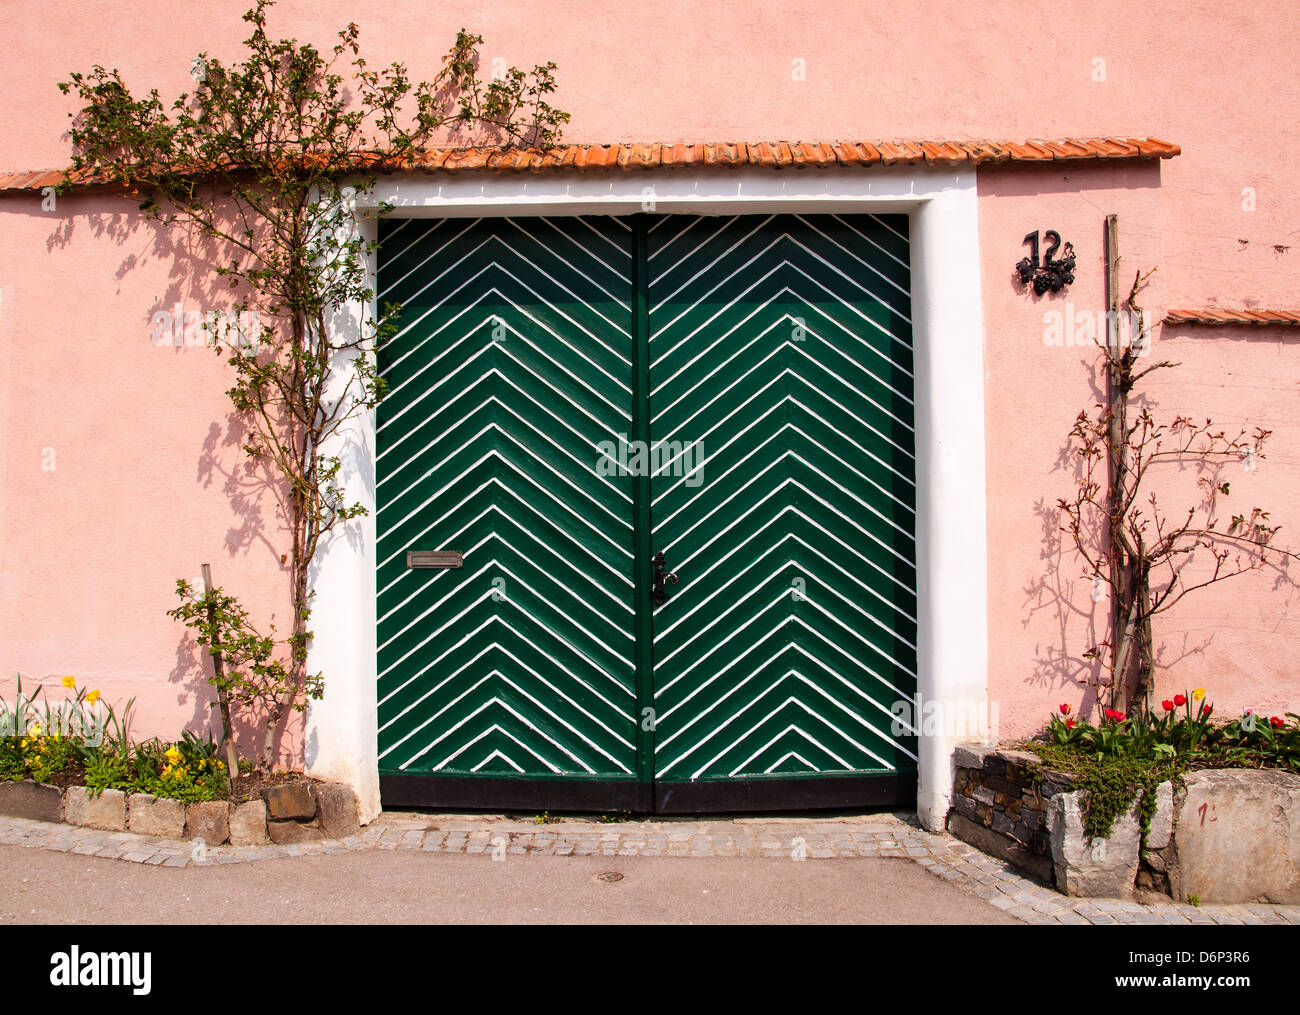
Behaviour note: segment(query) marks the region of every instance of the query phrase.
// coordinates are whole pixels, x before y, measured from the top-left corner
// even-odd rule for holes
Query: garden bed
[[[230,799],[187,801],[152,794],[111,789],[96,791],[81,785],[61,785],[25,780],[0,781],[0,815],[191,841],[200,840],[205,846],[281,844],[347,837],[359,831],[357,800],[351,788],[343,784],[313,780],[287,772],[281,780],[269,785],[248,778]]]
[[[1130,898],[1137,890],[1158,891],[1192,903],[1300,903],[1300,775],[1278,769],[1190,767],[1176,778],[1159,781],[1115,816],[1106,835],[1093,834],[1079,775],[1052,767],[1033,748],[1045,746],[1021,743],[1008,748],[967,744],[956,748],[953,804],[947,827],[957,837],[1024,870],[1069,896]]]

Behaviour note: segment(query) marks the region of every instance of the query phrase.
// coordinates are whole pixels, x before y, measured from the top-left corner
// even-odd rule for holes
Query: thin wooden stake
[[[212,640],[209,648],[213,663],[217,686],[220,712],[222,721],[223,736],[219,751],[225,758],[228,780],[231,786],[238,774],[238,759],[233,737],[228,690],[224,684],[224,674],[222,657],[219,640],[214,627]],[[200,566],[205,597],[210,597],[213,590],[209,564],[205,563]],[[215,617],[215,607],[209,599],[207,610],[209,625],[214,625]]]
[[[1126,480],[1126,462],[1123,457],[1127,433],[1127,394],[1123,391],[1120,373],[1119,326],[1120,293],[1119,289],[1118,219],[1116,214],[1108,214],[1105,221],[1107,327],[1104,341],[1107,366],[1107,395],[1108,417],[1110,530],[1107,535],[1111,565],[1110,633],[1111,637],[1112,681],[1111,694],[1113,705],[1123,712],[1127,705],[1127,673],[1129,653],[1125,650],[1121,659],[1121,642],[1128,629],[1123,607],[1127,582],[1121,529],[1123,522],[1120,512]]]

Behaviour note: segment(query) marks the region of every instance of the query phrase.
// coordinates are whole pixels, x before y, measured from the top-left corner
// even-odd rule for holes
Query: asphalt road
[[[13,846],[0,846],[0,924],[180,923],[569,924],[579,923],[742,924],[1013,924],[1017,921],[976,897],[943,882],[910,861],[898,859],[756,859],[570,856],[511,856],[495,862],[489,856],[375,850],[337,855],[312,855],[200,868],[168,868]],[[600,880],[608,871],[624,875],[617,881]]]

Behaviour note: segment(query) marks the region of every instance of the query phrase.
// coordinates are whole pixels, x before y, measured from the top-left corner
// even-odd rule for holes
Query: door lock
[[[652,591],[652,596],[656,606],[662,606],[668,597],[665,584],[676,584],[679,580],[676,573],[667,571],[667,565],[665,555],[661,550],[655,554],[652,560],[654,567],[654,575]]]

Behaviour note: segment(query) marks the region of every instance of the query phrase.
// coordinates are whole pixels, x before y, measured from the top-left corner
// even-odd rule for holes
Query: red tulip
[[[1172,700],[1166,699],[1161,702],[1162,708],[1167,711],[1171,711],[1175,708],[1175,704]]]
[[[1124,720],[1125,716],[1122,712],[1108,708],[1103,711],[1107,718],[1117,722]]]
[[[1276,728],[1280,728],[1285,725],[1285,721],[1280,717],[1274,716],[1269,719],[1271,725]]]
[[[1203,709],[1203,715],[1207,716],[1211,714],[1213,710],[1213,706],[1209,704],[1206,704]]]
[[[1175,696],[1174,701],[1175,706],[1183,706],[1186,702],[1186,696],[1179,694]]]
[[[1071,707],[1069,703],[1064,703],[1059,706],[1059,710],[1062,715],[1067,715],[1071,712]]]
[[[1073,729],[1077,724],[1074,720],[1066,720],[1065,725],[1066,729]]]

